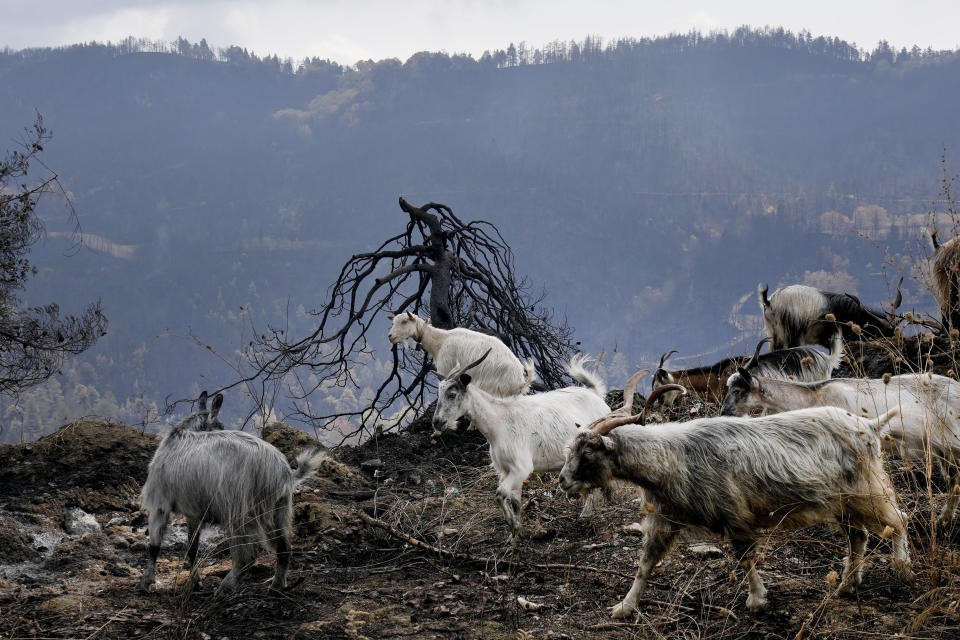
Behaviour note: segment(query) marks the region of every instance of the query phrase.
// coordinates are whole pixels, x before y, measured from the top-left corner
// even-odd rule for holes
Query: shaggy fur
[[[754,567],[753,554],[758,528],[801,528],[824,522],[838,522],[848,535],[850,546],[840,590],[851,591],[860,581],[860,566],[868,529],[879,534],[889,525],[893,530],[893,565],[904,582],[913,581],[905,525],[905,515],[898,509],[892,483],[883,468],[876,428],[896,412],[871,422],[835,408],[817,408],[754,419],[732,418],[708,418],[682,423],[618,427],[606,437],[583,431],[575,438],[560,476],[561,487],[571,495],[624,480],[642,487],[650,507],[643,524],[645,539],[636,579],[623,601],[613,609],[614,618],[633,615],[651,570],[670,549],[679,532],[689,527],[703,528],[731,540],[749,583],[748,609],[759,609],[766,604],[765,589]]]
[[[811,346],[802,346],[776,350],[759,356],[756,363],[748,367],[753,374],[769,377],[805,381],[816,381],[828,379],[839,364],[843,354],[843,343],[842,338],[838,332],[833,339],[829,354]],[[726,392],[726,379],[747,360],[743,358],[728,358],[709,366],[680,370],[666,370],[662,366],[653,374],[653,389],[667,384],[681,384],[689,390],[708,395],[714,402],[720,402]],[[676,390],[662,394],[660,401],[666,407],[672,406],[679,394]]]
[[[960,238],[953,238],[942,245],[937,245],[933,263],[933,276],[935,284],[937,300],[941,311],[942,323],[949,329],[955,328],[960,329],[958,318],[960,314]]]
[[[928,373],[894,376],[886,383],[879,379],[836,379],[815,383],[802,383],[773,379],[737,372],[729,377],[728,390],[721,409],[722,415],[741,415],[768,414],[816,406],[836,406],[863,417],[874,418],[893,408],[899,407],[899,416],[889,423],[888,434],[883,440],[885,450],[906,460],[925,461],[929,451],[953,488],[939,517],[939,523],[944,526],[954,517],[960,494],[960,383],[946,377]]]
[[[409,312],[405,312],[392,318],[392,326],[388,333],[388,340],[393,344],[402,344],[410,337],[420,344],[433,359],[437,374],[443,377],[457,369],[461,363],[472,362],[490,350],[489,356],[472,371],[474,385],[496,396],[505,397],[527,393],[536,376],[533,360],[529,360],[524,365],[503,342],[496,337],[463,328],[447,330],[434,327],[426,320]]]
[[[892,335],[895,327],[883,311],[868,308],[852,297],[846,294],[821,291],[805,285],[792,285],[779,289],[767,298],[767,288],[761,284],[758,288],[758,296],[764,320],[766,336],[771,338],[774,350],[810,344],[817,344],[830,348],[838,329],[847,340],[859,338],[846,323],[852,323],[879,335]],[[826,314],[833,314],[835,322],[824,321]]]
[[[231,591],[236,587],[242,572],[255,561],[259,543],[277,552],[277,563],[272,587],[284,588],[291,553],[289,528],[292,516],[292,495],[296,486],[311,476],[326,457],[322,452],[303,453],[297,458],[298,468],[294,472],[277,448],[250,434],[238,431],[195,431],[190,429],[192,416],[162,440],[149,466],[148,477],[141,494],[142,505],[149,513],[149,550],[148,563],[139,586],[144,591],[154,582],[156,562],[167,521],[174,512],[187,517],[189,545],[188,555],[192,580],[197,580],[196,559],[200,530],[206,524],[222,525],[231,541],[232,568],[221,584],[220,590]]]
[[[563,466],[568,444],[577,433],[577,423],[586,425],[610,412],[610,407],[604,402],[605,386],[603,381],[582,366],[586,358],[574,358],[567,367],[568,374],[585,387],[571,387],[534,395],[499,398],[475,386],[470,375],[466,374],[441,381],[433,421],[438,430],[454,428],[459,417],[467,417],[489,442],[492,462],[500,480],[496,498],[513,533],[520,532],[521,491],[523,482],[533,472],[557,471]],[[592,513],[596,496],[589,496],[581,515],[585,517]]]

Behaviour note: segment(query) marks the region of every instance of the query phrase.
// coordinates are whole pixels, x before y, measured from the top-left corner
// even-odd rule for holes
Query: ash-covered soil
[[[817,638],[960,638],[959,546],[949,531],[930,542],[928,490],[922,472],[894,467],[906,509],[912,513],[911,540],[918,579],[914,587],[901,586],[889,566],[888,542],[871,538],[863,585],[857,598],[832,597],[828,575],[840,569],[845,544],[839,534],[825,527],[769,535],[759,567],[769,591],[770,607],[756,615],[745,609],[745,584],[728,545],[709,535],[689,534],[655,572],[639,617],[629,621],[612,621],[606,608],[618,602],[629,587],[642,538],[632,531],[644,506],[641,495],[628,487],[615,494],[593,521],[578,520],[580,504],[558,492],[555,475],[532,478],[524,491],[524,536],[512,541],[493,499],[496,482],[482,437],[471,431],[431,438],[428,418],[401,435],[384,435],[357,448],[344,448],[295,496],[294,555],[288,590],[279,594],[268,589],[275,558],[264,552],[236,595],[218,599],[213,592],[230,567],[228,548],[216,531],[205,536],[201,547],[203,583],[190,593],[186,587],[184,525],[171,527],[159,562],[156,590],[142,595],[135,589],[145,558],[145,532],[136,497],[158,438],[127,427],[91,422],[73,424],[33,444],[0,447],[0,638],[184,638],[211,639],[286,638],[299,640],[337,638],[792,638],[800,631]],[[311,440],[288,426],[268,427],[263,436],[291,456]],[[699,400],[688,398],[669,417],[690,418],[712,409]],[[84,533],[75,508],[94,516],[99,531]],[[931,489],[936,505],[942,503],[942,486]],[[432,548],[409,545],[402,537],[412,538]]]

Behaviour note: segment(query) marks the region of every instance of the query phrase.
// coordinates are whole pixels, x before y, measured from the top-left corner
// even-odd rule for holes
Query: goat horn
[[[603,435],[615,427],[634,422],[639,418],[641,414],[631,415],[634,395],[639,382],[650,373],[648,368],[637,372],[629,378],[624,387],[624,402],[621,407],[593,421],[588,427],[590,431]]]
[[[658,369],[663,369],[665,363],[668,358],[673,354],[679,351],[674,349],[666,353],[661,356],[659,364]]]
[[[651,391],[651,393],[646,402],[643,410],[640,415],[639,422],[641,425],[645,425],[646,414],[652,406],[654,400],[660,395],[668,391],[680,391],[682,396],[688,393],[686,388],[684,386],[677,384],[668,384],[666,385],[662,385]]]
[[[483,362],[490,353],[492,351],[492,347],[487,349],[485,353],[479,358],[473,362],[449,374],[448,377],[452,379],[458,377],[467,371],[477,366]]]
[[[639,414],[631,415],[613,415],[609,414],[603,418],[599,419],[588,427],[593,433],[599,436],[605,435],[618,426],[635,423],[643,418],[643,412]]]
[[[938,239],[938,230],[935,229],[931,234],[931,238],[935,252],[940,250],[941,245]]]
[[[621,408],[626,413],[630,413],[632,410],[636,389],[640,381],[645,377],[651,373],[649,369],[644,369],[637,372],[629,378],[624,387],[624,403]]]
[[[902,297],[903,299],[901,288],[903,280],[903,276],[901,276],[898,282],[897,289],[897,293],[895,299],[891,304],[891,308],[890,315],[893,316],[902,303]]]
[[[755,352],[751,358],[747,362],[742,368],[748,369],[756,365],[762,348],[765,343],[771,342],[771,337],[766,337],[760,341],[759,341],[756,347]]]

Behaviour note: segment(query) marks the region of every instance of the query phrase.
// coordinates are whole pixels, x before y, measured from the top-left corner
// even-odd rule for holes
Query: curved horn
[[[889,315],[893,316],[902,303],[902,297],[903,299],[901,288],[903,280],[903,276],[901,276],[898,282],[896,295],[895,299],[891,304]]]
[[[624,402],[621,407],[593,421],[587,428],[595,433],[602,435],[615,427],[634,422],[639,418],[639,414],[632,416],[634,394],[639,383],[644,377],[650,374],[649,368],[637,372],[629,378],[624,387]]]
[[[590,430],[595,434],[599,436],[605,435],[615,428],[627,424],[638,423],[644,425],[647,412],[652,405],[652,401],[661,394],[670,391],[680,391],[682,395],[686,395],[687,389],[681,385],[670,384],[663,385],[652,391],[641,413],[633,415],[623,415],[612,417],[605,417],[591,425]]]
[[[668,358],[673,354],[679,352],[674,349],[662,355],[659,362],[658,369],[663,369],[665,363]]]
[[[630,415],[608,416],[600,419],[588,428],[595,434],[601,436],[605,435],[615,428],[623,425],[636,423],[644,417],[642,411],[640,414]]]
[[[761,350],[764,344],[772,341],[770,337],[766,337],[757,343],[754,355],[743,366],[743,368],[748,369],[753,367],[757,364]]]
[[[479,358],[473,362],[456,370],[456,371],[449,373],[447,377],[451,379],[457,378],[464,373],[469,370],[477,366],[482,363],[492,350],[492,347],[487,349],[485,353]]]
[[[668,391],[680,391],[682,396],[688,393],[686,388],[684,386],[677,384],[668,384],[666,385],[662,385],[652,391],[645,404],[644,408],[639,417],[639,423],[644,426],[645,424],[646,415],[652,406],[654,400],[659,396]]]
[[[936,228],[931,234],[931,238],[935,252],[939,251],[941,245],[938,239],[938,231]]]
[[[621,408],[624,412],[629,414],[632,410],[636,389],[640,381],[645,377],[651,373],[649,369],[644,369],[637,372],[629,378],[624,387],[624,402]]]

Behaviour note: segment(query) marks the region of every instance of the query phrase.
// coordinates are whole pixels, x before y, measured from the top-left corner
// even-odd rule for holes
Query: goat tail
[[[296,458],[298,465],[296,470],[293,470],[293,487],[297,486],[314,475],[322,463],[330,459],[330,455],[321,450],[308,450],[300,453]]]
[[[528,358],[526,362],[524,363],[525,377],[521,385],[518,390],[516,395],[524,395],[529,393],[531,389],[531,385],[536,381],[536,370],[534,361],[532,358]]]
[[[901,413],[901,409],[899,405],[889,410],[885,413],[872,421],[874,423],[876,432],[881,436],[887,432],[889,428],[887,425],[891,419],[892,419]]]
[[[571,359],[567,367],[567,373],[572,379],[581,385],[594,391],[599,397],[604,398],[606,391],[606,387],[605,383],[596,373],[588,371],[585,367],[585,364],[592,361],[592,357],[582,354],[578,354]]]

